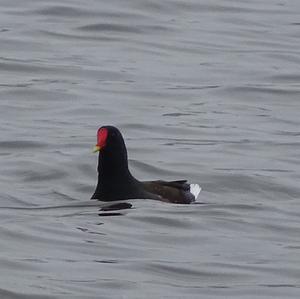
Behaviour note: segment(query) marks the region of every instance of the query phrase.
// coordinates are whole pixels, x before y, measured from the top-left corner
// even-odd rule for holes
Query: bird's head
[[[119,148],[123,148],[125,146],[124,141],[122,135],[119,130],[115,127],[111,126],[103,126],[98,129],[97,134],[97,142],[93,149],[93,152],[97,152],[105,150],[110,151],[115,150]]]

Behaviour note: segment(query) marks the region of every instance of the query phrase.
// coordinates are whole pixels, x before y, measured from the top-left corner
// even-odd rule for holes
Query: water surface
[[[299,1],[247,1],[239,0],[209,1],[145,1],[37,1],[3,0],[0,12],[0,125],[2,134],[0,140],[0,254],[0,298],[217,298],[299,298],[300,254],[299,159],[300,131],[299,108],[300,84]],[[103,216],[102,203],[88,200],[95,189],[97,157],[91,153],[98,127],[105,124],[117,125],[126,137],[132,173],[140,179],[188,179],[201,185],[200,204],[186,206],[139,200],[130,201],[134,208],[120,211],[120,216]]]

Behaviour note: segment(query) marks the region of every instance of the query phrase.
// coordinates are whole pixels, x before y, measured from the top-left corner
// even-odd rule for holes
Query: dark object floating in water
[[[105,216],[125,216],[121,213],[117,212],[108,212],[106,213],[100,213],[97,215],[102,217]]]
[[[99,151],[98,166],[98,181],[96,189],[91,199],[97,199],[103,201],[113,201],[127,199],[152,199],[166,202],[182,204],[189,204],[195,201],[201,189],[198,184],[188,184],[187,180],[169,181],[171,182],[161,180],[153,181],[147,181],[141,182],[134,178],[131,174],[128,167],[127,151],[124,140],[120,132],[116,127],[110,126],[102,126],[97,133],[97,143],[94,149],[94,153]]]
[[[103,207],[99,210],[102,211],[113,211],[117,210],[130,209],[132,206],[132,204],[125,202],[120,202],[122,203],[111,204],[108,206]]]

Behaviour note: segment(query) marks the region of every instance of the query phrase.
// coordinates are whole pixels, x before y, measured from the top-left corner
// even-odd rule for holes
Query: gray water
[[[300,76],[300,2],[296,0],[224,0],[220,1],[184,0],[83,1],[75,0],[45,1],[1,0],[0,5],[0,127],[0,298],[281,298],[299,298],[300,294],[300,165],[300,120],[299,116]],[[112,124],[120,128],[126,139],[132,172],[138,179],[187,179],[202,186],[198,205],[179,205],[143,200],[132,200],[133,209],[121,211],[119,216],[103,216],[99,211],[102,203],[89,200],[95,188],[97,155],[91,153],[98,126]]]

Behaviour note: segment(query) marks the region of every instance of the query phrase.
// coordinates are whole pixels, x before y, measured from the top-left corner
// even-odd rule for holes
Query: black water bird
[[[140,181],[133,177],[129,170],[128,165],[127,151],[123,137],[119,130],[115,127],[111,126],[104,126],[98,129],[97,136],[97,143],[94,148],[94,152],[99,152],[98,165],[98,181],[97,186],[92,198],[103,201],[112,201],[128,199],[151,199],[180,204],[189,204],[195,201],[201,189],[198,184],[188,184],[187,180],[167,181],[158,180],[154,181]]]

